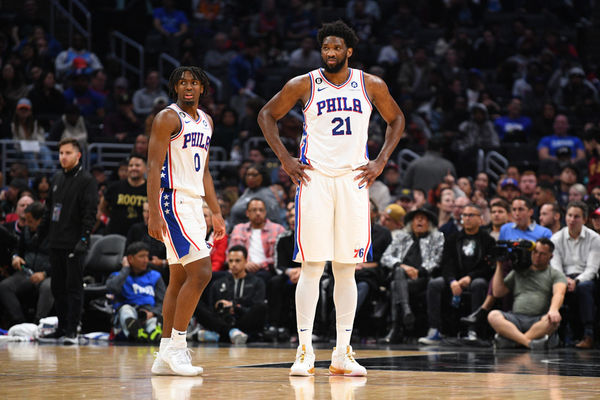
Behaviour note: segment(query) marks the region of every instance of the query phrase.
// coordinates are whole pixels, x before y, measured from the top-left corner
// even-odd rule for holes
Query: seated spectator
[[[217,32],[213,38],[214,48],[208,50],[204,57],[204,68],[213,73],[215,73],[222,77],[226,77],[226,71],[232,59],[236,57],[236,52],[232,49],[232,45],[228,38],[227,34],[223,32]]]
[[[467,204],[461,212],[461,217],[464,229],[445,237],[441,268],[442,276],[430,279],[427,288],[427,300],[429,323],[429,331],[427,336],[419,339],[419,343],[428,345],[438,343],[441,339],[443,302],[450,303],[452,307],[459,309],[463,292],[471,292],[471,311],[476,311],[485,299],[489,281],[493,273],[490,258],[495,241],[488,233],[480,229],[482,224],[480,207],[474,204]],[[473,341],[477,340],[478,335],[474,328],[468,331],[468,340]]]
[[[319,67],[321,64],[321,56],[320,52],[316,50],[314,39],[311,37],[306,37],[302,39],[300,47],[290,53],[289,63],[289,67],[297,69],[299,73],[305,73]]]
[[[110,142],[127,143],[131,143],[138,134],[143,132],[142,121],[137,117],[133,111],[133,104],[129,95],[125,94],[120,97],[117,102],[118,103],[117,110],[108,114],[104,121],[104,126],[103,139]]]
[[[494,310],[489,313],[488,320],[491,326],[497,333],[495,337],[495,348],[510,348],[519,345],[526,347],[532,350],[540,350],[556,347],[558,342],[557,330],[561,321],[561,316],[559,310],[563,302],[567,286],[567,280],[563,273],[549,266],[550,261],[553,256],[554,244],[547,237],[537,240],[531,255],[531,267],[522,271],[513,270],[507,276],[503,278],[501,265],[497,265],[493,280],[493,291],[494,297],[502,297],[511,292],[515,298],[511,312],[506,312]]]
[[[424,292],[427,287],[428,279],[439,269],[444,243],[444,235],[437,230],[437,217],[427,209],[423,208],[409,212],[405,217],[406,228],[392,232],[392,241],[381,258],[381,265],[386,267],[392,271],[393,279],[390,284],[391,302],[391,330],[381,342],[386,343],[395,343],[401,338],[400,316],[402,316],[402,324],[406,330],[413,330],[415,319],[409,300]]]
[[[115,312],[114,326],[116,330],[121,331],[126,338],[137,341],[150,341],[156,343],[160,341],[162,330],[162,305],[166,288],[159,272],[148,268],[149,258],[149,248],[144,242],[135,242],[126,247],[126,254],[129,266],[124,266],[120,271],[112,273],[106,283],[108,291],[116,296],[113,305]]]
[[[584,185],[579,183],[574,183],[569,189],[568,196],[568,200],[569,202],[576,201],[583,201],[586,199],[587,195],[587,191]]]
[[[571,164],[567,164],[562,167],[559,177],[559,181],[556,183],[555,190],[557,194],[557,198],[558,202],[562,207],[566,207],[569,201],[569,195],[571,187],[578,181],[579,177],[579,170],[575,165]]]
[[[2,79],[0,79],[0,92],[11,108],[16,104],[19,99],[27,96],[29,90],[22,75],[16,67],[11,63],[6,63],[2,68]]]
[[[276,223],[281,223],[281,211],[277,199],[269,187],[270,183],[270,179],[266,169],[263,165],[253,164],[245,171],[243,178],[246,188],[242,194],[237,200],[231,209],[230,224],[232,228],[238,224],[247,221],[247,207],[250,200],[254,198],[259,198],[264,202],[267,212],[267,217],[272,221]]]
[[[442,189],[440,193],[440,198],[436,205],[438,209],[438,228],[444,225],[452,219],[452,215],[454,210],[455,199],[455,195],[453,189],[447,188]]]
[[[591,82],[587,80],[583,69],[579,67],[574,67],[569,70],[568,79],[560,88],[556,93],[553,100],[563,110],[570,115],[579,113],[588,99],[592,102],[598,104],[598,93],[596,88]]]
[[[497,189],[497,193],[504,198],[509,202],[511,202],[517,197],[521,196],[518,180],[508,177],[503,179],[500,183],[499,187]]]
[[[118,181],[110,185],[106,191],[101,207],[102,211],[110,217],[106,233],[127,236],[129,230],[132,225],[139,222],[143,222],[143,204],[147,201],[146,178],[145,179],[147,169],[146,160],[141,155],[133,154],[128,159],[127,179]]]
[[[88,75],[95,71],[103,68],[103,65],[95,54],[86,48],[85,38],[79,33],[75,33],[73,37],[72,47],[59,53],[55,61],[55,70],[58,78],[61,80],[78,70],[86,75]]]
[[[6,214],[4,221],[5,221],[4,225],[7,229],[9,233],[13,234],[18,237],[20,237],[26,226],[26,222],[25,211],[27,207],[35,201],[32,195],[28,194],[23,194],[17,201],[14,213],[10,213]]]
[[[570,151],[571,157],[571,161],[575,163],[579,161],[585,160],[585,149],[582,141],[577,136],[568,136],[569,126],[569,121],[566,115],[562,114],[558,114],[554,120],[553,131],[554,129],[553,135],[543,137],[539,142],[537,147],[539,160],[547,160],[558,161],[557,152],[560,148],[567,147]]]
[[[509,221],[511,212],[510,204],[503,200],[501,200],[491,205],[491,226],[490,235],[497,241],[499,236],[501,227]]]
[[[226,252],[228,241],[228,237],[226,234],[221,239],[217,240],[214,239],[214,235],[212,221],[212,213],[207,204],[203,204],[203,211],[206,224],[206,230],[207,234],[206,241],[211,244],[211,248],[210,255],[213,272],[225,270]]]
[[[157,114],[167,106],[169,101],[167,97],[159,97],[154,100],[152,109],[145,119],[144,124],[144,133],[148,138],[150,135],[151,129],[153,121]],[[215,142],[211,141],[211,144]]]
[[[146,75],[145,86],[137,90],[133,95],[133,110],[137,115],[146,117],[153,109],[154,101],[158,98],[168,98],[167,94],[162,89],[160,83],[160,77],[158,71],[154,70],[150,70]]]
[[[545,203],[540,207],[539,218],[540,225],[541,225],[549,229],[554,234],[558,232],[562,228],[561,219],[562,218],[560,206],[555,202],[551,203]]]
[[[159,33],[162,40],[160,50],[163,50],[173,54],[179,47],[179,42],[181,38],[189,29],[189,23],[185,13],[181,10],[175,9],[175,0],[162,0],[163,7],[158,7],[154,9],[153,16],[153,26],[158,33]]]
[[[554,186],[552,183],[545,181],[540,181],[537,185],[533,199],[534,203],[538,210],[544,204],[557,202],[557,200]]]
[[[463,176],[457,179],[457,185],[467,198],[471,198],[473,194],[473,187],[471,182],[471,178]]]
[[[391,232],[404,228],[404,220],[406,213],[405,209],[401,206],[397,204],[391,204],[384,208],[383,212],[379,213],[379,225],[387,229]],[[373,222],[377,220],[372,219]]]
[[[443,180],[446,175],[450,172],[451,175],[456,176],[455,168],[453,164],[442,156],[443,143],[441,139],[433,138],[428,142],[428,149],[424,156],[411,162],[404,174],[403,186],[409,188],[413,189],[417,188],[427,192]]]
[[[531,200],[533,200],[537,183],[537,177],[534,171],[528,170],[524,171],[519,180],[519,189],[522,196],[526,197]]]
[[[35,83],[33,89],[27,94],[32,103],[32,106],[36,113],[37,118],[41,120],[48,129],[63,113],[65,108],[65,100],[62,91],[57,88],[54,73],[51,71],[43,71]]]
[[[471,202],[467,197],[462,196],[455,199],[451,219],[438,229],[444,234],[445,238],[456,232],[459,232],[463,230],[463,219],[462,217],[465,206]],[[484,212],[481,209],[480,213]]]
[[[512,98],[507,106],[507,115],[497,118],[494,122],[496,130],[501,141],[516,142],[526,142],[531,136],[532,123],[530,118],[521,114],[522,109],[521,100],[517,98]]]
[[[80,110],[81,114],[84,118],[89,118],[92,120],[101,120],[105,114],[105,97],[91,91],[89,87],[89,76],[81,71],[78,71],[71,76],[72,86],[63,93],[65,100],[65,104],[76,104]]]
[[[266,316],[265,291],[265,285],[263,280],[253,274],[248,274],[248,253],[245,247],[240,245],[234,245],[228,250],[227,261],[231,273],[215,282],[212,286],[209,298],[209,307],[199,306],[196,311],[196,316],[199,323],[207,329],[217,334],[209,335],[215,339],[222,338],[227,338],[234,344],[244,344],[248,339],[248,335],[256,334],[262,330]],[[205,332],[199,331],[199,340],[207,336]]]
[[[44,144],[45,140],[45,133],[43,128],[39,122],[33,116],[32,105],[30,100],[26,98],[21,98],[18,102],[11,126],[12,135],[12,139],[18,142],[17,146],[23,156],[27,161],[29,170],[35,170],[41,167],[50,169],[53,168],[52,154],[49,148]],[[25,148],[25,144],[33,147],[29,148]],[[37,161],[41,161],[39,165]]]
[[[238,245],[244,246],[248,251],[248,259],[244,264],[249,273],[255,273],[266,282],[274,275],[274,254],[276,238],[286,230],[282,226],[267,219],[267,214],[264,200],[257,198],[253,198],[247,204],[246,212],[249,222],[236,225],[233,230],[230,237],[229,248]]]
[[[552,235],[550,230],[535,223],[532,219],[533,211],[531,202],[527,199],[523,197],[517,197],[511,202],[512,214],[512,222],[506,224],[500,229],[499,240],[526,240],[535,241],[541,238],[550,238]]]
[[[75,138],[85,150],[90,140],[89,134],[90,128],[83,116],[81,116],[81,112],[78,106],[74,104],[70,104],[65,106],[64,114],[52,125],[49,135],[49,141],[59,141],[66,138]]]
[[[47,238],[39,238],[35,236],[43,215],[44,207],[40,202],[30,203],[25,210],[26,227],[20,236],[16,252],[12,256],[11,266],[14,270],[13,274],[0,282],[0,309],[4,311],[10,326],[27,321],[21,299],[37,299],[35,310],[34,323],[47,316],[52,308],[54,302],[51,290],[49,277],[50,267],[48,242]]]
[[[418,207],[416,201],[415,196],[420,194],[424,199],[424,195],[422,191],[416,190],[414,191],[408,188],[399,188],[396,192],[396,204],[399,204],[405,211],[409,212],[421,207],[424,204],[419,204]]]
[[[589,349],[594,348],[595,302],[595,290],[598,274],[600,255],[600,235],[583,225],[588,217],[588,208],[586,204],[580,201],[573,201],[567,205],[566,219],[567,226],[552,236],[552,241],[556,247],[550,263],[553,268],[565,274],[567,281],[567,289],[565,302],[568,307],[568,322],[573,329],[578,323],[583,324],[583,334],[581,340],[576,344],[576,348]],[[567,338],[568,342],[573,338]]]

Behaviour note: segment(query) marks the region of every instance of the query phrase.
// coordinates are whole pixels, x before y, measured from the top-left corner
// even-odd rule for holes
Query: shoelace
[[[191,350],[187,348],[183,349],[178,349],[175,354],[175,357],[178,363],[185,364],[190,364],[191,366]]]
[[[302,351],[297,357],[297,361],[298,359],[300,363],[303,363],[305,359],[306,352],[304,351]]]

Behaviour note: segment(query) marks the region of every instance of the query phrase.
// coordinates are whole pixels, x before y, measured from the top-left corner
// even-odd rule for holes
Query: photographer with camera
[[[573,201],[567,205],[566,222],[567,226],[552,236],[552,240],[557,248],[551,261],[551,266],[565,274],[567,278],[567,291],[565,301],[570,310],[568,314],[571,326],[576,326],[580,322],[583,326],[583,339],[576,344],[576,348],[591,349],[594,345],[594,304],[595,280],[598,274],[600,259],[600,235],[584,226],[588,213],[588,208],[586,204],[580,201]]]
[[[561,319],[559,310],[563,302],[567,286],[567,279],[563,273],[554,268],[550,268],[550,262],[554,249],[552,241],[546,238],[540,238],[536,242],[531,254],[531,265],[526,269],[515,268],[504,278],[499,261],[492,281],[493,295],[497,298],[502,297],[512,292],[514,299],[512,311],[508,312],[493,310],[488,314],[488,321],[493,329],[497,332],[495,339],[496,348],[510,348],[515,347],[519,344],[532,350],[542,350],[558,346],[558,335],[554,332],[558,329]]]
[[[211,336],[228,337],[233,344],[245,344],[249,334],[254,334],[261,331],[265,322],[267,308],[265,302],[265,285],[263,280],[255,274],[247,274],[246,265],[248,261],[248,252],[243,245],[234,245],[228,250],[227,258],[230,274],[214,282],[211,287],[209,301],[210,309],[201,304],[197,308],[196,315],[198,322],[207,329],[214,332]],[[200,330],[198,340],[203,340],[201,335],[206,333]]]

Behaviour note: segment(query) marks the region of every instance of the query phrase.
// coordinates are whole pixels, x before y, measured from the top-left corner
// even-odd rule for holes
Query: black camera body
[[[527,269],[531,266],[531,253],[535,246],[535,243],[528,240],[512,241],[504,240],[496,241],[496,245],[493,249],[492,256],[496,261],[510,261],[514,270],[519,271],[523,271]]]

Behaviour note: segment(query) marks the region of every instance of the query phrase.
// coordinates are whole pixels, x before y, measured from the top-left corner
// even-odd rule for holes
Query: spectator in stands
[[[146,159],[147,159],[148,151],[149,137],[141,133],[136,136],[133,149],[132,150],[132,154],[138,154],[142,156]]]
[[[465,195],[466,197],[470,198],[473,194],[473,187],[471,182],[471,178],[469,177],[461,176],[457,181],[457,185],[462,191]]]
[[[203,204],[203,211],[207,227],[206,230],[207,232],[206,241],[212,245],[210,254],[212,267],[212,272],[225,270],[226,252],[228,241],[228,236],[226,235],[222,238],[216,241],[214,239],[214,235],[212,223],[212,213],[207,204]]]
[[[248,272],[248,251],[243,245],[234,245],[228,250],[227,261],[231,273],[215,282],[211,288],[208,308],[201,306],[196,309],[197,321],[207,329],[217,333],[216,337],[227,338],[234,344],[245,344],[248,338],[248,334],[252,335],[262,331],[266,317],[265,290],[264,281],[257,276]]]
[[[64,344],[78,344],[77,329],[80,321],[83,298],[83,260],[89,245],[89,237],[95,222],[98,206],[96,182],[89,172],[85,171],[81,162],[81,150],[78,142],[74,139],[64,139],[59,144],[59,159],[62,169],[52,178],[50,195],[46,204],[44,216],[39,229],[40,238],[48,233],[50,252],[51,274],[52,278],[51,285],[59,323],[56,331],[46,336],[45,339],[61,339]]]
[[[126,94],[120,97],[117,102],[118,106],[116,111],[108,114],[104,121],[104,140],[112,142],[115,140],[120,143],[131,143],[137,135],[143,131],[142,122],[134,112],[133,104],[130,96]]]
[[[439,200],[436,204],[438,211],[438,228],[444,225],[452,219],[452,214],[454,210],[455,198],[456,197],[452,189],[448,188],[441,189]]]
[[[79,108],[82,116],[91,120],[101,120],[105,114],[105,98],[91,91],[89,87],[89,76],[81,71],[76,71],[71,77],[72,86],[64,92],[65,102],[67,104],[76,104]]]
[[[539,141],[542,137],[547,136],[549,132],[553,132],[554,128],[553,129],[555,118],[558,113],[556,106],[553,102],[549,101],[545,101],[543,105],[540,113],[533,115],[533,135],[532,140]]]
[[[10,107],[15,105],[19,99],[26,97],[29,89],[25,83],[21,73],[12,63],[6,63],[2,68],[2,78],[0,81],[0,91]]]
[[[432,138],[428,144],[428,149],[424,156],[411,162],[404,174],[403,186],[409,188],[413,189],[417,188],[427,192],[444,179],[445,176],[450,172],[451,175],[456,176],[454,165],[443,157],[441,153],[443,144],[440,138]]]
[[[489,313],[488,320],[493,329],[497,332],[495,339],[496,348],[509,348],[521,345],[532,350],[542,350],[558,346],[558,337],[556,332],[562,319],[559,310],[563,302],[567,286],[566,278],[562,272],[550,267],[549,263],[553,256],[554,244],[548,238],[542,238],[537,240],[531,255],[531,265],[528,269],[521,271],[513,270],[507,276],[503,278],[501,266],[497,266],[493,281],[493,292],[495,297],[502,297],[511,292],[513,293],[514,301],[511,313],[495,310]]]
[[[118,181],[110,185],[106,191],[101,207],[102,212],[108,214],[110,218],[107,228],[107,233],[112,234],[119,234],[126,237],[132,224],[143,222],[143,204],[147,201],[146,182],[146,159],[142,156],[137,154],[133,154],[128,158],[127,179]]]
[[[404,228],[404,218],[406,214],[405,209],[401,206],[397,204],[390,204],[386,206],[383,212],[379,213],[378,222],[379,220],[379,225],[387,229],[391,232],[400,229]],[[372,219],[372,221],[378,221],[373,219]]]
[[[430,279],[427,288],[427,299],[429,323],[429,331],[427,336],[419,339],[420,344],[436,344],[441,340],[443,302],[451,303],[452,307],[459,308],[463,292],[471,292],[471,311],[476,311],[485,299],[489,280],[493,273],[490,256],[495,245],[494,239],[485,231],[480,229],[482,224],[480,207],[472,203],[466,205],[461,212],[461,217],[464,229],[445,237],[441,266],[442,276]],[[468,331],[468,340],[473,341],[477,340],[477,332],[474,328]]]
[[[78,106],[74,104],[69,104],[65,106],[64,114],[52,125],[49,135],[49,140],[54,141],[59,141],[66,138],[73,138],[77,140],[83,149],[86,149],[90,139],[89,133],[91,129],[89,125],[81,114],[81,112]]]
[[[534,171],[528,170],[524,171],[519,180],[519,188],[521,196],[523,196],[533,201],[535,193],[537,182],[537,177]]]
[[[595,186],[591,189],[590,193],[590,197],[592,197],[600,201],[600,186]]]
[[[243,245],[248,251],[248,262],[244,264],[249,273],[255,273],[266,282],[274,275],[274,253],[277,236],[286,231],[282,226],[269,220],[267,214],[265,202],[259,198],[254,197],[247,204],[246,212],[249,222],[235,225],[230,237],[229,248],[238,245]]]
[[[100,69],[93,72],[90,76],[90,90],[96,94],[105,98],[110,94],[106,86],[107,76],[104,70]]]
[[[401,188],[396,191],[396,204],[399,204],[404,210],[409,212],[421,207],[425,202],[417,204],[416,196],[424,196],[423,192],[418,190],[413,190],[406,188]]]
[[[598,95],[597,90],[592,83],[586,79],[584,71],[579,67],[574,67],[569,70],[568,76],[568,80],[556,93],[553,100],[557,105],[569,115],[578,114],[585,105],[584,103],[589,99],[594,103],[598,104]]]
[[[0,282],[0,309],[4,310],[10,325],[26,322],[23,304],[19,299],[37,299],[35,310],[34,323],[47,316],[52,308],[54,300],[51,292],[49,274],[50,270],[48,242],[47,238],[35,236],[44,211],[44,206],[38,202],[33,202],[24,210],[26,226],[19,238],[18,246],[12,256],[11,265],[14,270],[13,274]]]
[[[438,229],[443,233],[446,238],[450,235],[456,232],[459,232],[463,230],[463,213],[464,209],[470,202],[469,198],[462,196],[455,199],[454,202],[451,216],[449,220],[443,225]],[[480,214],[482,214],[484,210],[480,210]]]
[[[245,190],[232,207],[230,221],[232,229],[237,224],[247,221],[247,206],[250,200],[254,198],[258,198],[262,200],[266,206],[267,216],[272,222],[279,223],[281,220],[281,214],[279,205],[275,196],[269,187],[270,181],[266,168],[262,165],[256,164],[252,164],[246,171],[243,178],[246,186]]]
[[[231,101],[232,107],[237,101],[238,105],[234,107],[239,114],[244,114],[244,109],[247,99],[256,97],[256,83],[260,75],[260,70],[263,65],[259,56],[260,49],[258,41],[254,39],[249,39],[241,53],[231,60],[228,69],[228,79],[231,90],[234,97]]]
[[[17,220],[16,216],[11,219],[10,216],[7,220],[8,215],[17,211],[17,205],[20,198],[19,195],[22,191],[28,190],[27,180],[20,178],[13,178],[8,186],[0,194],[0,204],[1,220],[9,223]],[[20,225],[20,227],[24,226],[24,219]]]
[[[72,47],[59,53],[55,61],[55,69],[58,79],[61,80],[77,71],[81,72],[86,76],[97,70],[102,69],[103,65],[95,54],[86,48],[86,41],[82,34],[76,32],[73,37]]]
[[[555,190],[557,194],[557,198],[559,203],[562,207],[566,207],[569,200],[569,193],[570,189],[578,180],[579,176],[579,172],[578,168],[571,164],[566,164],[561,170],[559,177],[559,181],[557,182]]]
[[[163,7],[155,8],[153,14],[153,28],[160,34],[161,40],[161,48],[159,49],[175,55],[179,47],[179,42],[184,34],[189,30],[189,22],[184,12],[175,8],[175,0],[162,0]]]
[[[585,186],[579,183],[574,183],[569,189],[568,196],[568,200],[569,202],[576,201],[583,201],[586,199],[587,195],[587,191],[585,187]]]
[[[220,118],[216,121],[215,129],[215,133],[211,141],[211,146],[215,146],[224,148],[229,156],[231,152],[232,146],[238,137],[239,131],[237,112],[231,108],[227,107],[221,111]]]
[[[109,93],[105,98],[105,109],[106,113],[113,112],[117,110],[119,100],[125,95],[129,95],[129,82],[125,76],[120,76],[115,79],[112,85],[112,89]]]
[[[556,203],[557,201],[554,185],[546,181],[541,181],[537,183],[534,199],[535,205],[539,208],[537,209],[541,208],[543,204]]]
[[[540,225],[549,229],[553,234],[557,232],[562,228],[561,219],[561,210],[559,205],[555,202],[551,203],[547,203],[543,204],[540,208],[539,217],[539,221]]]
[[[562,114],[558,114],[554,120],[553,131],[553,135],[543,137],[538,144],[538,154],[540,161],[547,160],[558,161],[557,154],[558,149],[565,147],[569,148],[572,162],[576,162],[585,160],[585,149],[581,140],[575,136],[568,136],[569,126],[569,121],[566,115]]]
[[[168,98],[167,94],[162,89],[160,85],[160,77],[158,71],[154,70],[150,70],[146,76],[145,83],[145,87],[138,89],[133,95],[133,110],[137,115],[146,117],[153,109],[154,101],[158,98]]]
[[[504,178],[501,182],[497,190],[498,194],[503,197],[510,202],[517,197],[521,195],[519,184],[517,180],[513,178]]]
[[[402,93],[411,94],[415,100],[419,101],[427,100],[431,93],[429,87],[429,77],[435,65],[428,57],[426,48],[422,46],[417,46],[414,51],[413,57],[402,64],[397,78],[397,82],[401,89]]]
[[[541,238],[549,238],[553,235],[550,230],[535,223],[532,219],[533,212],[532,203],[527,199],[523,197],[516,197],[511,204],[513,222],[507,223],[500,229],[499,240],[529,240],[533,242]]]
[[[65,108],[65,100],[61,91],[56,86],[55,77],[53,71],[43,71],[39,79],[35,82],[34,87],[29,93],[28,96],[31,101],[37,117],[46,127],[50,127],[54,121],[58,120],[63,113]]]
[[[566,215],[566,227],[553,235],[552,240],[556,247],[550,263],[552,267],[566,275],[567,283],[567,291],[565,301],[568,307],[568,318],[572,328],[576,320],[583,325],[583,332],[582,339],[576,344],[576,348],[591,349],[594,345],[595,301],[595,281],[598,276],[600,253],[600,235],[584,225],[588,215],[588,208],[586,204],[580,201],[574,201],[568,203]]]
[[[160,340],[162,332],[162,307],[166,288],[160,273],[148,268],[150,250],[147,244],[142,242],[133,242],[126,248],[127,266],[122,267],[120,271],[112,273],[106,282],[107,290],[115,296],[113,306],[115,310],[114,327],[122,332],[125,337],[131,340],[145,342],[150,341],[156,343]]]
[[[221,77],[226,76],[225,72],[231,62],[236,56],[236,52],[231,48],[231,44],[226,33],[222,32],[217,32],[213,38],[213,42],[214,48],[209,49],[204,56],[204,65],[205,69]]]
[[[494,122],[494,124],[500,140],[507,142],[526,142],[531,136],[532,123],[530,118],[522,115],[522,101],[518,98],[512,98],[507,106],[507,115],[497,118]]]
[[[25,211],[27,207],[35,201],[35,200],[31,194],[23,193],[18,199],[16,205],[14,213],[7,213],[4,219],[5,222],[4,225],[8,232],[15,235],[15,236],[20,237],[26,226],[26,220]]]
[[[381,265],[393,271],[393,279],[390,286],[392,310],[391,315],[392,326],[390,331],[383,340],[384,343],[392,343],[398,341],[400,337],[400,315],[402,315],[402,323],[407,330],[413,330],[415,319],[409,300],[423,293],[426,289],[428,280],[439,269],[444,243],[444,235],[437,230],[437,218],[432,212],[424,208],[409,212],[405,217],[406,228],[392,232],[392,241],[381,258]]]
[[[156,115],[167,106],[169,101],[167,97],[159,97],[154,100],[153,105],[152,111],[146,116],[144,123],[144,133],[148,138],[150,135],[152,124]],[[211,144],[213,143],[211,140]]]
[[[490,182],[488,174],[485,172],[479,172],[476,177],[475,181],[474,182],[474,189],[477,190],[481,191],[486,197],[490,195],[491,194],[490,189]]]
[[[300,40],[304,37],[314,34],[316,27],[315,18],[311,10],[306,8],[302,1],[303,0],[291,0],[288,6],[288,10],[284,22],[284,38],[288,40]]]
[[[49,178],[47,174],[39,173],[35,177],[32,187],[34,191],[34,195],[35,195],[38,201],[44,204],[48,196],[50,188]]]
[[[30,170],[35,170],[39,168],[52,168],[52,155],[49,148],[44,144],[45,140],[45,132],[38,120],[34,118],[33,114],[31,101],[27,98],[23,98],[18,101],[13,119],[11,125],[12,139],[17,142],[17,147],[27,163]]]
[[[510,217],[511,213],[510,204],[503,200],[501,200],[491,205],[491,226],[490,235],[496,240],[498,240],[500,232],[501,227],[505,224],[509,222]]]
[[[319,67],[321,64],[321,55],[315,48],[315,43],[313,37],[306,37],[302,39],[300,47],[295,50],[290,54],[288,67],[301,70],[301,73],[307,72]]]

